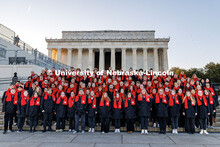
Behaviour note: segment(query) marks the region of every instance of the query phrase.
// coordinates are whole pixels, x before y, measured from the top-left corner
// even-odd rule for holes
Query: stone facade
[[[155,31],[62,31],[62,39],[45,39],[48,44],[48,56],[65,64],[78,68],[84,69],[88,68],[92,69],[96,67],[100,70],[107,69],[111,66],[114,69],[120,69],[127,70],[131,67],[134,69],[141,69],[148,70],[152,67],[155,71],[162,70],[168,70],[168,57],[167,53],[169,38],[155,38]]]

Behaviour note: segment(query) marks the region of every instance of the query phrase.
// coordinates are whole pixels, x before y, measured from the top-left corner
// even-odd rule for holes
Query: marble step
[[[208,133],[209,132],[213,132],[220,133],[220,127],[215,127],[213,128],[207,128]],[[148,130],[150,132],[159,132],[159,128],[149,127]],[[43,127],[41,126],[37,126],[36,130],[38,131],[42,131],[43,129]],[[29,131],[29,126],[25,126],[23,127],[24,131]],[[121,132],[126,132],[126,127],[122,127],[120,128]],[[185,129],[183,128],[178,128],[178,132],[185,132]],[[140,132],[141,130],[141,128],[139,127],[135,127],[135,131]],[[99,126],[98,126],[94,129],[97,131],[101,131],[101,127]],[[167,127],[167,132],[171,132],[173,130],[169,127]],[[116,129],[112,126],[110,128],[111,133],[112,132]],[[17,126],[13,126],[13,130],[16,131],[17,131]],[[68,131],[68,125],[66,125],[64,131]],[[197,131],[195,132],[199,132],[201,130],[198,128],[194,129]],[[3,130],[3,125],[0,125],[0,130]],[[54,126],[52,126],[52,129],[54,130],[57,128]],[[90,128],[86,127],[86,131],[88,131],[88,129]]]

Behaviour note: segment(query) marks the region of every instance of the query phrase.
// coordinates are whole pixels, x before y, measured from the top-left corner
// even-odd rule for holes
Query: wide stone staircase
[[[216,123],[213,124],[213,128],[207,128],[207,131],[210,132],[220,132],[220,106],[218,106],[216,112],[217,110],[216,115]],[[1,102],[0,103],[0,130],[3,130],[4,128],[3,123],[4,125],[4,114],[2,112],[2,102]],[[149,122],[149,126],[148,131],[153,132],[158,132],[159,130],[160,129],[156,127],[156,128],[153,127],[153,123],[151,122]],[[140,130],[140,126],[137,122],[135,125],[135,131],[140,131],[141,129]],[[38,125],[36,129],[39,131],[43,130],[43,129],[42,125]],[[100,131],[101,129],[101,127],[99,125],[95,127],[96,131]],[[23,128],[25,130],[29,130],[29,126],[25,124]],[[183,128],[178,128],[178,132],[183,132],[186,130]],[[167,126],[167,132],[171,132],[172,130],[170,126]],[[68,121],[66,121],[66,125],[65,130],[67,131],[69,127],[68,126]],[[115,127],[111,125],[110,130],[110,131],[114,131]],[[121,131],[126,131],[126,127],[121,127]],[[13,130],[17,130],[17,126],[13,126]],[[196,132],[198,132],[201,130],[198,128],[196,128]],[[53,124],[52,128],[54,130],[55,130],[55,126]],[[86,127],[86,130],[88,130],[88,127]],[[219,97],[219,101],[220,103],[220,99]],[[39,120],[39,124],[41,124],[40,122]],[[55,122],[52,123],[54,124]],[[1,99],[0,100],[1,101]]]

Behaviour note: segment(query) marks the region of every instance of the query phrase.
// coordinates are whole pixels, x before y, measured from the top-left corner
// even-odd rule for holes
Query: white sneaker
[[[120,129],[118,129],[118,133],[120,133]]]
[[[141,131],[141,134],[144,134],[145,132],[143,128]]]
[[[117,133],[117,129],[115,129],[115,133]]]
[[[204,132],[203,128],[202,130],[201,128],[200,134],[203,134]]]
[[[175,133],[178,134],[177,128],[176,130],[175,128]]]
[[[156,127],[156,123],[154,123],[153,125],[154,129]]]
[[[209,134],[205,129],[203,133],[205,134]]]
[[[91,133],[92,129],[90,127],[88,132]]]
[[[146,133],[144,134],[148,134],[148,131],[147,130],[143,131]]]
[[[75,130],[73,130],[73,133],[76,134],[78,132]]]
[[[172,133],[174,134],[175,133],[175,129],[172,129]]]
[[[69,128],[69,132],[72,132],[71,128],[70,130]]]
[[[95,129],[93,127],[91,131],[93,134],[95,131]]]
[[[102,134],[105,134],[104,130],[103,132],[102,130]]]
[[[158,129],[159,128],[159,124],[157,124]]]

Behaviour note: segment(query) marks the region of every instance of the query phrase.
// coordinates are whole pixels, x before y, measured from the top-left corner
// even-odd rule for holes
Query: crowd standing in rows
[[[2,100],[3,104],[4,122],[4,134],[7,132],[9,123],[9,131],[12,131],[13,120],[18,128],[18,133],[22,133],[24,125],[27,121],[30,127],[30,132],[35,132],[39,121],[42,120],[43,132],[52,131],[52,121],[55,119],[56,131],[61,132],[65,130],[66,119],[69,123],[69,131],[75,133],[79,132],[79,124],[81,124],[81,130],[83,134],[87,124],[91,133],[95,132],[95,127],[101,123],[101,133],[109,133],[110,124],[115,125],[115,133],[120,132],[121,126],[126,126],[128,134],[135,131],[134,126],[140,124],[141,130],[141,134],[148,134],[148,128],[149,118],[153,123],[153,127],[159,127],[159,133],[166,134],[166,127],[171,124],[172,129],[172,133],[178,133],[178,127],[184,127],[187,133],[194,133],[197,126],[201,128],[200,134],[209,134],[206,130],[208,123],[211,128],[216,116],[216,106],[218,106],[218,97],[212,84],[209,79],[199,79],[195,74],[191,77],[186,77],[183,71],[178,75],[161,75],[157,76],[153,75],[108,75],[105,71],[103,75],[96,75],[98,70],[94,68],[94,73],[92,76],[84,75],[61,75],[57,76],[54,69],[50,73],[47,68],[38,75],[33,71],[25,84],[18,81],[10,86],[4,93]],[[72,67],[70,70],[75,71]]]

